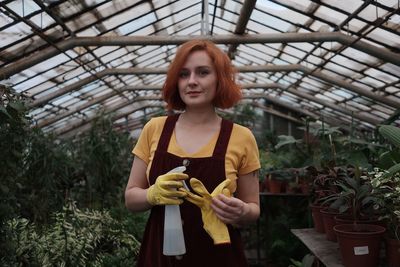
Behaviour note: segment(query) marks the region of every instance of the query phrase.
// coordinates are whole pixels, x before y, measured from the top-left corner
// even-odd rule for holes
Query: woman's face
[[[209,55],[204,51],[193,51],[188,57],[179,74],[178,83],[179,93],[182,100],[186,105],[187,108],[193,107],[195,108],[212,106],[212,103],[216,93],[217,83],[217,73]]]

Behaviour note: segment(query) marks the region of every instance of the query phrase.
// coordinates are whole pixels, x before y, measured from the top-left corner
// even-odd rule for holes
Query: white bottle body
[[[186,249],[184,239],[181,216],[180,211],[179,205],[165,205],[164,225],[163,254],[167,256],[177,256],[182,255],[186,253]],[[187,169],[183,166],[173,169],[168,173],[180,173],[185,171]]]

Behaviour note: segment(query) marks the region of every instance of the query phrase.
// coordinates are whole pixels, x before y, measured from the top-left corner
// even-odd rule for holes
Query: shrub
[[[1,266],[91,266],[133,266],[138,253],[140,244],[132,235],[127,233],[122,226],[122,223],[115,220],[111,217],[108,211],[80,210],[77,208],[74,202],[69,202],[64,207],[62,212],[58,212],[54,214],[55,219],[53,224],[49,225],[45,228],[39,230],[36,225],[23,218],[15,218],[7,221],[6,226],[7,239],[12,252],[0,259]]]

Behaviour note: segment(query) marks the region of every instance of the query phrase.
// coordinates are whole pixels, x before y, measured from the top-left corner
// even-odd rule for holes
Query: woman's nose
[[[197,84],[197,81],[196,76],[194,72],[192,72],[189,77],[189,79],[188,83],[191,84]]]

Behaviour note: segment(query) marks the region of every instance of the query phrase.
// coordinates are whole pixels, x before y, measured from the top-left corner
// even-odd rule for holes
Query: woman
[[[259,216],[258,171],[260,167],[257,144],[249,129],[223,119],[216,113],[215,108],[230,108],[240,100],[241,92],[234,79],[234,70],[228,57],[211,41],[194,40],[184,43],[178,50],[176,56],[169,68],[163,90],[163,96],[170,110],[182,110],[180,114],[152,119],[146,124],[133,151],[135,156],[125,194],[126,207],[132,211],[143,211],[151,209],[140,252],[138,266],[230,266],[247,266],[243,247],[237,227],[257,220]],[[180,204],[186,248],[186,253],[181,257],[171,257],[162,255],[164,208],[165,204]],[[207,207],[199,205],[193,192],[199,192],[204,184],[203,191],[213,192],[212,199]],[[184,174],[167,174],[171,169],[183,165],[187,166]],[[229,236],[218,237],[220,226],[227,224]],[[181,184],[186,179],[190,191],[184,190]]]

